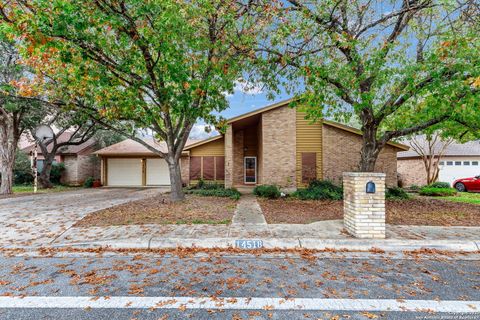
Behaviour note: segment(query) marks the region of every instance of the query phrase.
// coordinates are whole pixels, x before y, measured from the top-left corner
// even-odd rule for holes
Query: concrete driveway
[[[127,202],[137,200],[167,191],[169,189],[150,189],[128,188],[106,189],[84,189],[76,191],[45,194],[0,199],[0,247],[40,246],[50,244],[83,217],[92,212]]]

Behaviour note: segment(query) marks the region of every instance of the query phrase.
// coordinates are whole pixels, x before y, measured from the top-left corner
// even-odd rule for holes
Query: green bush
[[[273,185],[259,185],[254,188],[253,193],[258,196],[271,199],[275,199],[280,197],[281,195],[280,191],[277,186]]]
[[[204,182],[201,188],[201,189],[206,190],[212,190],[225,189],[224,185],[214,182]]]
[[[187,194],[194,194],[203,196],[207,196],[228,197],[237,200],[239,199],[241,195],[239,191],[237,189],[233,188],[227,188],[229,189],[222,188],[218,188],[216,189],[189,189],[185,190],[186,195]]]
[[[400,200],[401,199],[409,199],[410,197],[407,192],[403,189],[399,187],[392,187],[386,189],[386,193],[385,195],[386,199]]]
[[[292,196],[302,200],[339,200],[343,199],[343,188],[334,184],[330,181],[326,180],[314,180],[310,182],[308,187],[304,189],[300,189],[293,193]]]
[[[65,167],[64,163],[53,163],[51,168],[50,177],[50,181],[54,184],[60,184],[61,177],[64,171],[65,171]]]
[[[451,185],[447,182],[435,182],[431,184],[425,187],[436,188],[451,188]]]
[[[420,186],[414,184],[410,186],[409,185],[409,189],[413,191],[417,191],[420,190]]]
[[[429,196],[441,196],[439,197],[446,196],[453,196],[457,193],[456,189],[452,188],[440,188],[427,186],[422,188],[421,188],[419,192],[420,195]]]
[[[189,190],[194,190],[194,189],[198,190],[203,189],[201,190],[206,190],[225,189],[224,184],[216,183],[218,182],[209,182],[202,179],[200,179],[196,185],[191,185],[186,188]]]
[[[17,151],[15,161],[13,172],[14,184],[17,185],[31,184],[34,178],[31,167],[31,162],[27,154],[21,151]]]
[[[87,188],[92,188],[93,186],[93,184],[95,180],[93,177],[89,177],[85,180],[84,185],[84,187]]]

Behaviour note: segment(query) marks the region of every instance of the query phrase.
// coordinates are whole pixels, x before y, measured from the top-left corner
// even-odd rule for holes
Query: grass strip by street
[[[457,196],[445,197],[443,199],[455,202],[467,203],[480,205],[480,193],[471,193],[463,192],[461,193],[457,193]]]
[[[55,185],[53,188],[47,189],[38,188],[37,193],[53,193],[60,192],[78,190],[82,188],[80,187],[76,187],[60,185]],[[13,193],[16,194],[33,193],[34,190],[33,185],[16,185],[14,186],[13,187]]]

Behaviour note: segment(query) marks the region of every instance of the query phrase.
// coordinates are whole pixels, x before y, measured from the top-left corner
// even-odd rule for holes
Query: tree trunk
[[[15,131],[14,127],[12,123],[9,118],[4,117],[0,122],[1,125],[0,130],[0,170],[1,176],[0,195],[10,194],[14,191],[12,190],[13,184],[13,172],[15,161],[15,154],[17,146],[17,139],[15,136]]]
[[[4,159],[2,156],[1,167],[0,172],[1,176],[0,195],[12,194],[13,190],[12,191],[13,181],[13,169],[15,160],[14,159],[14,153],[12,157],[8,159]]]
[[[53,185],[50,180],[50,176],[52,165],[54,159],[54,155],[48,155],[45,157],[43,169],[41,173],[38,178],[38,180],[40,183],[42,188],[48,189],[53,188]]]
[[[167,160],[166,158],[169,168],[171,188],[171,202],[184,201],[185,197],[182,186],[182,182],[180,166],[180,161],[176,160],[174,156],[169,156]]]
[[[364,122],[362,129],[363,133],[363,142],[361,152],[361,157],[359,165],[359,172],[373,172],[375,169],[375,165],[379,154],[381,150],[378,145],[376,135],[376,127],[368,120]]]

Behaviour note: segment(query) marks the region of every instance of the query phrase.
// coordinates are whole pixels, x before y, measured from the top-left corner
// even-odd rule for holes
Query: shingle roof
[[[463,143],[453,142],[447,148],[444,154],[446,156],[480,156],[480,140]],[[406,151],[397,153],[398,158],[402,158],[419,157],[417,153],[411,148],[409,151]],[[419,136],[415,138],[417,142],[421,145],[427,145],[427,142],[424,136]],[[438,143],[433,148],[434,152],[438,151],[443,145],[442,143]],[[404,144],[411,146],[411,141],[405,141]]]
[[[77,154],[88,148],[93,146],[96,142],[94,139],[90,139],[85,142],[79,145],[73,145],[62,147],[57,151],[57,155],[68,154]],[[73,133],[74,132],[65,132],[57,138],[57,143],[65,142],[65,141],[69,140]],[[28,153],[34,149],[34,144],[32,144],[22,149],[22,151]],[[52,144],[49,144],[46,149],[50,152],[53,146]],[[38,148],[38,153],[41,154],[40,148]]]
[[[138,142],[131,139],[127,139],[118,143],[102,149],[94,153],[100,155],[143,155],[147,156],[155,154],[146,147]],[[167,148],[165,141],[157,141],[152,138],[144,138],[143,141],[161,151],[167,153]],[[188,140],[185,146],[187,146],[193,143],[198,142],[198,140]]]

